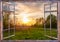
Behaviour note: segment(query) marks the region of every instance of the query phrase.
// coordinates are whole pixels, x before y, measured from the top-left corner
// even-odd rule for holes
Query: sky
[[[41,3],[37,3],[35,2],[31,3],[33,2],[27,3],[29,2],[23,3],[16,2],[16,8],[15,6],[16,12],[15,10],[16,14],[26,14],[30,16],[29,17],[37,18],[44,17],[44,10],[43,5],[45,4]],[[20,16],[21,16],[22,15],[20,15]]]
[[[27,14],[29,17],[32,17],[32,18],[40,18],[40,17],[44,17],[44,4],[49,4],[50,2],[15,2],[15,13],[17,17],[19,15],[21,17],[21,14]],[[9,6],[10,7],[10,9],[7,8],[7,10],[13,11],[14,10],[14,7],[13,6],[14,6],[14,3],[12,2],[8,4],[13,4],[13,5]],[[52,5],[51,4],[52,8],[51,8],[52,10],[56,10],[57,8],[55,6],[57,6],[57,4],[56,3],[54,4],[52,3]],[[45,7],[46,9],[45,10],[48,10],[49,11],[49,5],[48,5]],[[49,13],[45,13],[46,17],[49,15]],[[56,15],[56,12],[53,13],[54,15]],[[6,9],[6,5],[4,5],[5,7],[4,9]],[[17,14],[19,14],[17,15]],[[8,2],[7,3],[8,3]]]
[[[3,7],[4,10],[8,10],[8,11],[15,11],[15,18],[16,20],[15,21],[16,21],[16,24],[23,25],[23,24],[26,24],[27,25],[29,24],[29,26],[34,25],[36,23],[36,19],[38,19],[38,18],[42,18],[42,17],[45,18],[46,17],[47,18],[48,15],[50,15],[50,13],[45,13],[45,17],[44,17],[44,4],[49,4],[50,2],[15,2],[13,3],[13,2],[9,3],[8,2],[6,3],[3,6],[5,6]],[[51,3],[52,5],[51,6],[52,7],[51,10],[56,10],[57,9],[56,6],[57,6],[57,4],[53,4],[53,3]],[[12,23],[14,24],[14,21],[13,21],[14,20],[14,14],[13,13],[10,14],[10,16],[9,16],[12,21]],[[45,6],[45,11],[49,11],[50,8],[49,5],[47,5]],[[53,12],[51,14],[54,14],[55,16],[57,16],[57,13],[56,12]],[[14,3],[15,3],[15,10],[14,10]],[[8,4],[10,4],[8,5]],[[10,5],[10,6],[9,5]],[[8,6],[9,6],[9,7]]]
[[[29,17],[36,18],[44,17],[44,4],[47,4],[47,1],[46,3],[44,2],[45,3],[41,2],[29,2],[21,3],[23,2],[19,3],[21,2],[16,2],[16,8],[15,6],[16,12],[15,10],[16,14],[25,14],[29,15]],[[57,8],[56,9],[57,4],[55,3],[56,4],[52,4],[51,7],[52,7],[51,10],[56,10]],[[46,10],[49,10],[49,5],[47,5],[46,8]],[[56,17],[57,13],[56,12],[52,12],[52,15],[53,13]],[[50,14],[49,13],[45,13],[46,17]],[[20,15],[20,16],[21,16],[22,15]]]

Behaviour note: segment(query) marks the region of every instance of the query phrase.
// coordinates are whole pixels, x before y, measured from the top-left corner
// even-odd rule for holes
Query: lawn
[[[34,27],[30,28],[21,30],[16,30],[15,36],[8,38],[11,40],[52,40],[52,38],[47,38],[49,37],[45,36],[45,33],[44,28],[41,28]],[[57,36],[57,34],[56,29],[52,29],[52,34],[51,35],[55,37]],[[50,35],[49,29],[48,28],[46,32],[48,36],[49,35]],[[7,40],[7,39],[6,38],[6,40]]]

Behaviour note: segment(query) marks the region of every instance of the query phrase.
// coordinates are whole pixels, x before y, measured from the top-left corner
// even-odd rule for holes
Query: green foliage
[[[39,27],[43,28],[44,26],[42,19],[43,20],[44,20],[43,16],[42,18],[37,18],[36,20],[36,24],[34,24],[34,27]],[[42,22],[42,24],[40,23]]]
[[[46,27],[49,28],[50,26],[50,16],[51,16],[51,27],[53,28],[57,28],[57,17],[55,15],[51,14],[52,15],[49,15],[46,20]]]
[[[8,28],[8,24],[9,14],[8,13],[4,13],[6,14],[2,14],[4,15],[3,18],[3,25],[4,29],[7,28]]]
[[[44,35],[45,33],[44,28],[42,28],[34,27],[34,28],[32,27],[27,30],[19,30],[21,31],[16,30],[15,35],[14,37],[8,38],[6,40],[10,39],[11,40],[51,40],[51,38],[49,38]],[[57,30],[53,28],[52,31],[53,33],[51,35],[55,36],[53,37],[57,36],[57,32],[54,31]],[[50,34],[49,29],[48,27],[47,33],[49,33],[48,36]]]

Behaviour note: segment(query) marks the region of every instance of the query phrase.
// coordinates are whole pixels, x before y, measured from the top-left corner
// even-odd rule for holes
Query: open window
[[[45,28],[44,26],[45,30],[46,36],[48,36],[48,37],[53,39],[57,39],[57,32],[58,34],[57,29],[57,5],[59,4],[55,3],[51,3],[49,4],[45,4],[44,7],[45,21],[45,26],[44,24]]]
[[[31,39],[34,40],[32,39],[45,40],[52,40],[50,39],[56,40],[57,38],[57,32],[58,34],[57,29],[57,6],[58,4],[54,2],[52,3],[53,2],[50,3],[46,2],[48,3],[42,2],[44,3],[40,2],[17,2],[19,1],[15,2],[11,1],[7,2],[3,1],[2,4],[2,17],[3,21],[2,19],[3,27],[3,31],[2,29],[3,34],[3,38],[5,41],[5,39],[9,40],[14,39],[12,40],[16,39],[16,40],[20,39],[18,40],[22,39],[26,40],[27,39]],[[13,38],[10,38],[11,37]]]
[[[3,19],[3,39],[6,39],[15,35],[15,5],[14,5],[14,2],[12,3],[12,2],[6,2],[4,1],[4,2],[2,2],[2,19]],[[14,20],[13,21],[14,23],[12,24],[12,22],[10,18],[14,18]],[[13,17],[10,17],[10,15],[13,15]],[[13,25],[14,24],[14,25]]]

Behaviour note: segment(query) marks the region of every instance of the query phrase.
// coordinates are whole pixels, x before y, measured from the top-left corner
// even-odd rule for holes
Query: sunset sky
[[[17,20],[16,24],[19,25],[23,25],[24,24],[30,26],[35,24],[36,22],[36,18],[44,17],[44,10],[43,12],[44,8],[43,6],[45,5],[42,3],[35,3],[37,2],[30,3],[32,2],[28,3],[29,2],[24,3],[16,2],[15,5],[16,3],[15,7],[16,5],[15,9],[15,13],[16,15],[15,14],[16,18],[16,22]],[[10,17],[13,21],[13,14],[11,14]]]
[[[44,17],[44,4],[49,4],[51,2],[15,2],[15,14],[17,15],[18,14],[21,18],[21,14],[26,14],[30,17],[37,18]],[[56,10],[57,9],[56,6],[58,4],[54,3],[56,4],[51,3],[53,4],[50,6],[52,6],[51,10]],[[11,8],[9,10],[7,7],[8,10],[13,11],[14,10],[14,6],[12,5],[8,6]],[[46,8],[46,10],[49,10],[49,5],[47,5]],[[7,4],[6,4],[4,9],[6,9]],[[13,4],[11,1],[9,4]],[[48,16],[49,13],[45,13],[48,14],[45,16]],[[56,16],[56,13],[52,13],[55,14]],[[8,2],[7,1],[7,3],[8,3]]]
[[[45,4],[47,3],[39,2],[26,2],[24,3],[16,2],[16,8],[15,6],[16,10],[16,12],[15,10],[16,14],[20,14],[20,16],[21,18],[21,14],[26,14],[31,18],[32,17],[33,18],[37,18],[44,17],[44,4]],[[56,9],[56,4],[52,4],[52,9],[51,7],[52,11],[54,8],[56,11],[57,7]],[[50,13],[46,13],[47,15],[46,16],[50,15],[48,14]],[[56,13],[52,13],[55,14],[56,16]],[[48,8],[49,8],[49,6],[47,6]],[[47,11],[48,10],[50,9],[47,9]]]
[[[47,3],[43,2],[15,2],[15,14],[16,20],[18,23],[19,25],[21,23],[22,25],[23,23],[27,25],[29,24],[30,26],[32,23],[32,25],[36,23],[36,20],[34,19],[38,18],[42,18],[43,17],[44,19],[44,4],[47,4],[51,2],[45,2]],[[56,10],[57,9],[56,6],[58,4],[53,4],[50,6],[52,6],[51,10]],[[10,11],[13,11],[14,7],[13,9],[13,5],[10,6]],[[10,15],[10,19],[13,20],[13,16],[15,15],[11,14]],[[46,6],[46,10],[49,10],[50,9],[49,6],[50,5]],[[57,16],[57,14],[58,13],[54,12],[50,14],[55,14],[53,15]],[[49,14],[50,13],[46,13],[45,16],[47,17]],[[9,4],[11,4],[10,2]],[[5,4],[5,6],[6,6],[6,5]],[[6,8],[5,7],[5,9],[6,9]]]
[[[43,17],[44,16],[44,12],[43,9],[44,11],[43,7],[43,3],[39,3],[33,2],[34,3],[29,3],[25,2],[27,3],[16,3],[16,14],[20,14],[20,18],[21,16],[21,14],[26,14],[30,17],[37,18]]]

